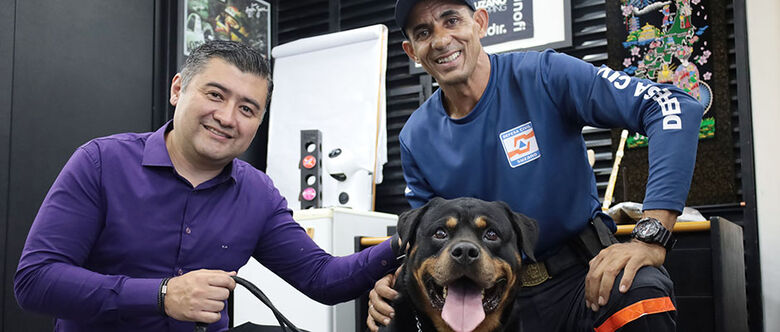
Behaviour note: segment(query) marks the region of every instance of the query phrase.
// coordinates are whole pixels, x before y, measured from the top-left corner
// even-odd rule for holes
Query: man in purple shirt
[[[235,158],[247,149],[263,119],[273,88],[268,62],[256,51],[240,43],[215,41],[202,45],[189,56],[181,72],[172,79],[170,102],[176,107],[173,121],[152,133],[127,133],[94,139],[78,148],[64,167],[48,193],[31,228],[15,276],[15,293],[21,308],[56,316],[55,331],[193,331],[194,322],[211,323],[210,330],[224,330],[229,326],[224,304],[235,284],[231,277],[251,256],[316,301],[333,304],[354,298],[371,288],[376,280],[395,268],[396,241],[390,241],[346,257],[333,257],[319,248],[293,219],[285,201],[266,174]]]

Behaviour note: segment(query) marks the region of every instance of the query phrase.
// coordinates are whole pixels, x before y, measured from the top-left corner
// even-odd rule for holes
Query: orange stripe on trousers
[[[610,317],[600,326],[595,328],[595,332],[613,332],[627,324],[645,315],[658,313],[676,310],[669,296],[639,301],[615,313]]]

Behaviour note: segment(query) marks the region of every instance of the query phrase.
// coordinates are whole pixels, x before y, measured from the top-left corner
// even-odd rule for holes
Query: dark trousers
[[[582,242],[597,241],[588,239],[599,235],[589,230],[580,236],[579,242],[567,244],[571,250],[561,250],[561,252],[574,252],[574,256],[580,256],[576,263],[563,270],[551,275],[550,279],[536,286],[521,288],[517,298],[517,307],[522,322],[523,332],[568,332],[591,331],[602,332],[623,331],[652,331],[656,332],[675,331],[677,314],[672,281],[665,268],[643,267],[637,273],[630,289],[624,294],[618,291],[619,283],[622,277],[622,271],[616,278],[607,305],[595,312],[585,306],[585,278],[588,271],[587,261],[596,254],[599,248],[586,249]],[[617,242],[609,233],[610,239],[602,239],[601,243]],[[571,258],[558,261],[571,261]]]
[[[642,301],[667,298],[676,306],[673,294],[673,284],[664,268],[646,267],[639,270],[632,286],[625,295],[617,291],[622,274],[617,277],[607,305],[595,312],[585,306],[584,292],[587,269],[585,265],[572,268],[538,286],[521,288],[517,300],[524,332],[538,332],[557,331],[566,332],[593,331],[620,310]],[[623,325],[618,331],[675,331],[676,311],[672,310],[642,316]]]

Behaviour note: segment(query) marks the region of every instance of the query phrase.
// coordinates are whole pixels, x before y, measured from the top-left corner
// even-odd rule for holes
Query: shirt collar
[[[149,166],[174,167],[170,158],[165,141],[165,134],[173,129],[173,123],[171,119],[160,128],[149,136],[144,147],[142,165]],[[220,183],[228,179],[232,178],[234,182],[237,181],[238,175],[237,159],[235,157],[223,170],[222,172],[213,179],[206,182],[210,182],[214,181]]]
[[[174,127],[172,121],[169,121],[156,131],[154,132],[147,138],[143,153],[142,166],[156,166],[173,167],[165,142],[165,134]]]

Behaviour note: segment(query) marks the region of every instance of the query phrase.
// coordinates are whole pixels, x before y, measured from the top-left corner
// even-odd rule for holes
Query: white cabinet
[[[257,285],[280,311],[297,327],[313,332],[348,332],[355,331],[355,300],[333,306],[327,306],[310,299],[264,267],[253,258],[238,271],[238,275]],[[358,211],[342,208],[326,208],[294,211],[294,219],[305,229],[318,245],[326,251],[337,256],[349,255],[355,251],[355,236],[387,236],[387,226],[395,226],[397,222],[397,215],[374,212]],[[278,325],[271,311],[243,287],[237,285],[234,297],[234,327],[248,321],[262,325]]]

